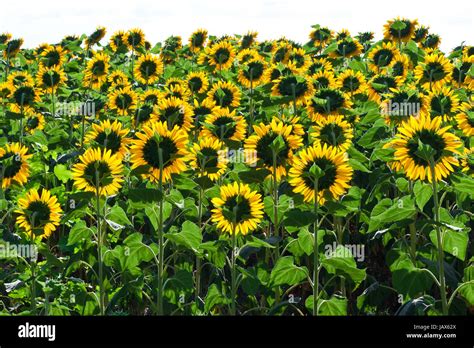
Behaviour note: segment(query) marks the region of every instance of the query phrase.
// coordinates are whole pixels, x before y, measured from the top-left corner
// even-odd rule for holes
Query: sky
[[[171,0],[166,1],[152,0],[80,0],[76,1],[56,0],[28,0],[16,1],[8,0],[0,4],[0,32],[11,32],[14,37],[24,37],[26,47],[35,47],[43,42],[55,43],[68,34],[91,34],[99,24],[107,28],[107,38],[115,31],[120,29],[125,30],[136,27],[142,28],[152,45],[172,35],[180,35],[184,42],[196,28],[206,28],[211,35],[242,34],[250,30],[259,32],[258,40],[275,39],[283,36],[301,43],[306,42],[312,25],[317,24],[327,26],[336,31],[345,28],[355,35],[360,31],[374,31],[378,40],[382,37],[383,24],[389,19],[399,16],[416,19],[442,38],[441,49],[448,52],[465,40],[467,44],[474,45],[474,0],[395,0],[389,1],[377,0],[235,0],[231,1],[217,0]]]

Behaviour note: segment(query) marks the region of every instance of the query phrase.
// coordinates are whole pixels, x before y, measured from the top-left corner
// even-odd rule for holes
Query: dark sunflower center
[[[435,82],[443,79],[447,74],[444,70],[443,66],[438,62],[431,62],[426,65],[426,66],[424,70],[424,74],[423,75],[426,80],[429,81]]]
[[[200,151],[202,154],[202,156],[200,165],[204,164],[204,169],[211,168],[216,168],[218,165],[218,153],[215,149],[211,148],[204,148]]]
[[[95,141],[103,148],[105,148],[112,151],[113,155],[114,154],[119,151],[121,144],[121,137],[115,132],[111,131],[108,133],[104,131],[102,131],[97,134]]]
[[[297,68],[299,68],[303,66],[305,62],[304,56],[298,54],[291,57],[291,59],[297,64],[295,64]]]
[[[344,106],[344,102],[345,100],[343,96],[339,91],[331,89],[322,89],[315,94],[315,99],[313,99],[312,104],[314,111],[321,113],[330,113]]]
[[[228,49],[224,47],[222,47],[217,49],[214,55],[215,62],[218,64],[224,64],[228,61],[230,57],[230,53]]]
[[[60,75],[55,71],[51,71],[43,75],[43,84],[48,87],[54,87],[58,85],[60,81]]]
[[[323,68],[323,64],[318,62],[319,63],[314,63],[310,66],[308,70],[311,75],[314,74]]]
[[[314,189],[314,183],[309,173],[312,166],[315,164],[324,171],[324,175],[318,179],[318,190],[320,191],[325,189],[329,189],[335,182],[337,173],[336,168],[332,161],[325,158],[318,158],[313,161],[309,162],[304,168],[303,173],[308,174],[304,178],[305,185],[310,188]]]
[[[254,40],[254,37],[251,35],[244,35],[242,39],[241,47],[245,49],[246,48],[250,47]]]
[[[295,96],[296,99],[302,96],[307,92],[308,88],[306,81],[299,82],[296,77],[290,76],[282,79],[279,84],[278,88],[280,95],[285,96],[283,97]]]
[[[214,131],[214,135],[221,139],[228,139],[232,137],[235,133],[236,132],[236,128],[235,121],[230,117],[224,116],[216,119],[213,123],[215,127]]]
[[[392,69],[394,77],[395,76],[403,76],[405,69],[404,65],[400,62],[396,62],[393,66]]]
[[[156,105],[158,102],[158,97],[155,95],[151,94],[151,95],[146,96],[144,100],[145,103],[147,104]]]
[[[405,28],[401,29],[395,29],[391,27],[389,28],[390,33],[393,37],[402,39],[407,37],[411,34],[412,26],[411,22],[407,20],[402,20],[401,23],[402,21],[405,25]]]
[[[91,186],[98,187],[96,186],[103,187],[108,185],[113,182],[113,178],[111,175],[111,170],[108,163],[101,161],[96,161],[89,163],[86,167],[84,171],[84,178]]]
[[[289,51],[285,48],[279,48],[275,53],[273,57],[273,61],[276,63],[284,61],[287,53]]]
[[[37,128],[39,124],[39,120],[38,117],[32,117],[27,120],[27,125],[26,123],[27,128],[31,129],[32,130]]]
[[[143,62],[140,65],[139,70],[141,74],[144,79],[148,79],[153,76],[156,72],[157,70],[157,66],[155,62],[148,60]]]
[[[410,156],[417,165],[429,166],[429,161],[426,160],[419,157],[416,153],[419,147],[418,141],[424,144],[432,147],[435,151],[434,158],[435,163],[439,161],[443,154],[446,145],[445,142],[441,136],[435,133],[428,130],[421,130],[416,133],[407,143],[408,152]]]
[[[336,146],[343,144],[345,142],[346,138],[344,134],[344,131],[342,127],[336,124],[332,123],[325,125],[321,128],[319,137],[320,141],[329,145]]]
[[[197,92],[202,88],[203,84],[203,83],[202,79],[196,76],[189,79],[188,84],[188,85],[192,92]]]
[[[391,90],[389,89],[396,87],[396,83],[395,79],[390,76],[377,76],[373,81],[373,82],[378,85],[373,85],[373,88],[379,93],[387,93]]]
[[[50,209],[46,203],[41,201],[33,201],[28,204],[27,211],[30,213],[27,217],[30,225],[32,229],[43,226],[50,221],[50,217],[51,213]]]
[[[44,65],[47,67],[51,67],[56,65],[59,63],[60,59],[60,53],[54,50],[46,53],[44,61]]]
[[[170,138],[166,137],[162,137],[160,141],[155,138],[150,138],[146,143],[143,149],[143,155],[145,160],[151,167],[159,169],[160,167],[159,149],[163,150],[162,151],[162,155],[163,167],[170,165],[173,159],[178,152],[176,145]]]
[[[18,158],[15,153],[7,152],[0,159],[0,168],[3,172],[4,179],[5,178],[13,178],[16,174],[20,172],[22,164],[22,160]]]
[[[182,108],[179,106],[168,106],[162,111],[162,115],[167,122],[170,126],[178,125],[180,128],[184,123],[184,113],[182,112]]]
[[[91,70],[92,70],[92,74],[96,76],[102,76],[100,75],[104,74],[105,68],[105,62],[100,60],[99,60],[95,62],[94,63]]]
[[[221,88],[215,93],[214,94],[214,101],[219,105],[222,107],[227,107],[231,105],[234,99],[234,95],[232,91],[230,89],[226,88]],[[217,92],[222,90],[222,93]]]
[[[442,95],[438,96],[434,96],[436,97],[432,98],[431,103],[430,102],[432,116],[440,116],[451,113],[452,105],[452,101],[450,97]]]
[[[204,116],[211,114],[212,110],[209,108],[204,106],[201,106],[194,108],[194,113],[196,117],[201,118]]]
[[[453,78],[456,82],[461,83],[463,83],[464,82],[469,71],[471,69],[472,63],[465,62],[458,68],[459,67],[455,67],[453,70]]]
[[[249,63],[248,64],[248,69],[243,71],[244,76],[249,80],[258,80],[262,75],[264,71],[263,63],[259,62],[251,62]]]
[[[153,111],[153,107],[147,104],[143,104],[140,109],[137,110],[136,114],[137,118],[137,122],[140,123],[145,122],[149,120]]]
[[[337,47],[336,52],[341,56],[346,56],[350,55],[356,51],[357,49],[357,45],[352,41],[345,40],[337,44]]]
[[[374,55],[373,60],[374,58],[374,63],[379,67],[384,67],[390,64],[394,56],[392,51],[388,49],[379,49]]]
[[[358,89],[360,85],[360,81],[354,76],[347,76],[343,81],[342,86],[342,90],[345,91],[350,91],[350,92],[354,91]]]
[[[203,33],[199,32],[200,33],[195,33],[192,38],[192,45],[195,47],[202,47],[204,43],[204,37]]]
[[[116,103],[117,108],[124,110],[128,109],[132,103],[133,101],[132,97],[128,94],[124,93],[120,94],[119,94],[116,99]]]
[[[238,223],[246,220],[252,217],[251,212],[251,208],[248,200],[241,196],[232,196],[234,197],[229,197],[226,201],[224,205],[223,214],[229,222],[234,222]]]
[[[314,82],[314,87],[318,89],[321,88],[327,88],[329,85],[329,79],[324,76],[319,76]]]
[[[133,47],[137,47],[140,45],[142,38],[140,33],[139,33],[134,32],[130,33],[127,39],[128,39],[128,43]]]
[[[256,149],[258,158],[262,160],[264,164],[270,167],[273,166],[273,152],[270,146],[273,142],[278,136],[278,134],[274,134],[273,132],[269,132],[260,138],[257,143]],[[289,151],[289,147],[285,138],[283,137],[284,142],[285,140],[285,148],[277,154],[276,159],[276,165],[278,166],[284,164],[288,157]]]
[[[33,88],[28,86],[21,86],[15,91],[13,96],[15,101],[17,105],[24,106],[29,106],[33,104],[34,102],[35,97],[35,93]]]

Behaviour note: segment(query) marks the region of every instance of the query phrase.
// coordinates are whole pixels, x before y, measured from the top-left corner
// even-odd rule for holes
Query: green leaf
[[[294,285],[298,284],[308,276],[308,271],[306,267],[299,267],[294,264],[294,260],[292,256],[286,256],[279,259],[273,269],[270,276],[270,284],[274,287],[286,284],[289,285]]]
[[[347,299],[334,296],[328,300],[320,299],[318,301],[318,305],[317,309],[318,315],[323,316],[347,316]],[[314,303],[313,296],[310,296],[306,299],[305,304],[306,308],[311,311],[313,310],[313,305]]]
[[[463,231],[455,231],[448,229],[442,229],[441,233],[443,244],[443,250],[448,253],[454,256],[462,261],[464,261],[466,257],[467,248],[469,241],[469,237],[467,232]],[[438,244],[437,235],[435,229],[429,233],[431,242],[438,248]]]
[[[400,199],[393,204],[387,209],[386,203],[391,200],[384,199],[376,206],[372,212],[370,220],[368,232],[370,233],[379,230],[381,226],[394,223],[406,219],[412,219],[416,211],[414,201],[410,196],[405,196]],[[376,209],[382,202],[384,205],[381,212],[376,211]]]
[[[471,178],[466,176],[452,175],[451,177],[455,190],[460,193],[464,193],[468,194],[471,198],[474,198],[474,179]]]
[[[74,245],[81,242],[85,240],[90,240],[92,236],[93,232],[93,230],[87,226],[85,221],[79,221],[74,224],[74,225],[69,232],[67,245],[69,246]]]
[[[159,202],[162,196],[161,192],[160,191],[156,189],[143,188],[139,188],[137,189],[130,189],[127,196],[131,201],[136,202],[141,202],[150,203]]]
[[[62,182],[65,183],[72,179],[73,177],[72,172],[68,169],[66,165],[60,164],[59,164],[54,167],[54,173],[57,178]]]
[[[222,293],[216,284],[211,284],[211,286],[210,286],[207,294],[204,301],[205,302],[204,309],[206,313],[208,313],[217,305],[227,305],[230,301],[231,300],[224,295]]]
[[[331,254],[327,255],[325,259],[321,260],[321,264],[329,273],[342,276],[353,281],[357,287],[366,277],[366,273],[365,269],[358,269],[356,262],[352,253],[349,249],[343,246],[339,245]]]
[[[420,182],[422,181],[417,181],[414,186],[413,188],[415,196],[415,199],[416,203],[420,210],[424,210],[423,209],[427,202],[431,199],[432,195],[432,188],[430,185]]]
[[[159,224],[159,208],[157,205],[153,205],[145,208],[145,213],[148,218],[149,218],[152,225],[155,231],[157,231]],[[171,214],[172,210],[172,204],[168,202],[164,202],[163,207],[163,222],[167,220]]]
[[[251,169],[251,170],[238,173],[238,177],[245,183],[260,183],[264,181],[267,176],[271,174],[270,170],[264,169]]]
[[[299,228],[307,226],[314,223],[317,219],[317,215],[313,212],[309,211],[303,211],[299,209],[291,209],[284,213],[285,218],[283,222],[286,227],[292,227]]]
[[[110,210],[106,217],[106,221],[113,230],[116,230],[124,228],[124,226],[128,226],[132,225],[131,221],[128,219],[127,215],[123,209],[118,205],[114,205]]]
[[[172,233],[164,234],[167,238],[175,243],[175,244],[184,246],[189,249],[193,250],[195,253],[198,249],[202,241],[202,236],[200,228],[194,223],[189,221],[185,221],[182,226],[182,229],[180,233]]]

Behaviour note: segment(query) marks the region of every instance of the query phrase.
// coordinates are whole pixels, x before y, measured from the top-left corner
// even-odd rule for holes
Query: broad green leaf
[[[286,284],[287,285],[294,285],[299,283],[303,280],[308,276],[308,271],[306,267],[300,267],[295,265],[293,257],[289,256],[279,258],[270,275],[270,282],[272,285],[274,287]]]

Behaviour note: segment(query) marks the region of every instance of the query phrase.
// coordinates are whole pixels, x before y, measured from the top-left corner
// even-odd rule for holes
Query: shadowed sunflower
[[[129,50],[135,51],[139,48],[144,46],[145,44],[145,36],[144,32],[140,29],[139,28],[135,28],[128,31],[125,36],[125,43]]]
[[[337,87],[344,93],[348,93],[349,95],[353,95],[365,93],[368,87],[365,77],[360,71],[355,72],[355,71],[351,69],[345,70],[337,76]]]
[[[419,26],[415,29],[414,34],[412,39],[416,42],[419,43],[427,36],[429,32],[429,28],[426,27],[422,25],[420,26]]]
[[[107,80],[112,88],[122,88],[127,86],[130,84],[127,75],[123,72],[119,70],[114,70],[107,78]]]
[[[223,141],[224,140],[242,141],[245,137],[246,134],[247,124],[244,117],[235,115],[235,110],[231,112],[228,108],[221,108],[217,107],[212,110],[212,114],[206,117],[204,123],[200,136],[205,138],[210,137]]]
[[[43,115],[39,113],[35,113],[35,114],[27,116],[25,124],[25,130],[29,133],[33,133],[37,130],[41,130],[44,129],[45,121],[45,119]]]
[[[12,37],[11,33],[5,32],[0,34],[0,44],[4,45],[5,44],[9,41]]]
[[[79,158],[79,162],[74,165],[72,169],[74,184],[77,189],[88,192],[92,192],[101,196],[111,196],[117,194],[122,186],[123,180],[123,166],[121,160],[109,150],[97,148],[89,148]]]
[[[21,37],[20,39],[13,39],[9,41],[7,41],[6,46],[6,48],[4,48],[3,53],[4,58],[9,59],[13,58],[19,53],[24,41]]]
[[[176,98],[184,100],[188,100],[189,99],[191,95],[191,91],[189,90],[185,81],[181,80],[178,81],[173,79],[174,80],[169,80],[167,81],[168,85],[166,86],[165,87],[161,94],[161,99]]]
[[[291,44],[286,41],[279,41],[281,42],[277,42],[273,49],[272,54],[272,58],[271,63],[276,64],[280,63],[287,64],[288,62],[290,53],[293,48]]]
[[[227,41],[221,41],[211,46],[207,55],[207,60],[208,64],[214,67],[218,70],[225,70],[229,69],[232,65],[235,57],[235,50],[231,43]]]
[[[334,70],[331,62],[325,58],[312,58],[310,65],[308,66],[307,73],[308,75],[312,75],[320,71],[330,71]]]
[[[193,116],[194,116],[192,107],[186,102],[181,99],[173,97],[164,99],[159,102],[157,110],[158,112],[158,120],[167,124],[168,128],[171,129],[176,126],[183,130],[187,132],[193,127]]]
[[[430,34],[426,36],[426,38],[420,43],[420,47],[427,53],[430,53],[438,49],[441,42],[441,38],[438,35],[434,34]]]
[[[462,53],[463,53],[462,57],[462,61],[466,63],[474,63],[474,46],[466,46],[465,48],[464,46]]]
[[[441,54],[433,53],[425,56],[424,62],[419,63],[414,70],[414,74],[417,81],[425,90],[429,90],[442,88],[446,84],[450,82],[452,78],[453,66],[451,62]]]
[[[273,173],[276,167],[276,179],[279,180],[287,174],[286,166],[292,164],[293,152],[303,145],[303,140],[300,136],[292,134],[292,126],[288,126],[274,117],[270,124],[261,123],[258,125],[253,125],[254,133],[245,142],[244,150],[251,152],[255,152],[255,156],[248,156],[252,158],[247,165],[256,165],[260,160],[264,168]],[[272,145],[279,136],[283,142],[278,152],[272,150]],[[276,157],[274,159],[274,153]]]
[[[258,59],[253,59],[241,65],[239,71],[238,76],[238,80],[244,87],[249,88],[254,88],[266,82],[265,75],[264,73],[266,69],[266,61],[262,58],[256,58]]]
[[[247,48],[242,50],[237,54],[237,60],[239,64],[242,64],[248,62],[252,60],[261,58],[260,54],[259,53],[256,49],[251,48]]]
[[[163,63],[160,58],[159,58],[148,53],[140,56],[135,66],[134,71],[135,76],[138,81],[143,84],[151,84],[157,81],[163,73],[164,67]]]
[[[453,116],[459,112],[459,98],[450,87],[443,87],[437,90],[429,92],[424,98],[424,102],[427,106],[429,111],[432,118],[439,116],[446,122],[451,120]]]
[[[102,38],[106,35],[106,28],[100,26],[96,28],[96,29],[92,34],[87,37],[85,41],[86,47],[88,49],[89,49],[96,44],[98,44]]]
[[[110,93],[108,97],[109,101],[108,104],[111,109],[116,111],[120,116],[128,115],[132,114],[135,110],[137,105],[138,95],[129,87],[125,87],[116,90]]]
[[[66,60],[66,53],[64,49],[60,46],[47,45],[49,46],[41,52],[40,59],[40,65],[45,66],[43,67],[49,68],[57,66],[62,66]]]
[[[221,177],[226,172],[228,163],[229,161],[226,156],[223,156],[225,145],[220,141],[214,138],[206,138],[198,140],[200,142],[194,143],[190,151],[190,167],[196,170],[199,177],[203,176],[207,176],[210,180],[215,181]]]
[[[295,192],[303,195],[305,202],[314,202],[316,194],[314,180],[311,173],[313,166],[318,166],[324,173],[318,180],[317,188],[318,202],[322,206],[328,198],[338,199],[349,188],[353,173],[353,169],[348,165],[348,155],[344,152],[339,152],[334,148],[328,148],[325,144],[323,147],[319,146],[315,146],[302,150],[294,158],[293,165],[289,171],[289,182]]]
[[[109,41],[110,46],[113,51],[116,52],[124,52],[124,53],[128,51],[128,48],[126,42],[126,34],[123,30],[119,30],[112,35]]]
[[[368,93],[369,99],[381,104],[382,96],[389,93],[394,89],[401,87],[403,82],[393,76],[381,74],[377,74],[372,78],[368,84]]]
[[[131,154],[132,170],[141,166],[148,166],[148,173],[141,175],[152,182],[159,182],[160,178],[160,170],[161,164],[163,169],[162,176],[163,183],[167,182],[171,180],[171,174],[177,174],[187,169],[185,162],[189,153],[186,148],[188,143],[188,134],[176,126],[170,131],[164,122],[154,122],[149,126],[144,126],[141,133],[137,133],[137,138],[131,148]],[[161,161],[160,158],[160,151],[161,153]]]
[[[127,136],[130,130],[126,128],[122,128],[122,124],[116,120],[113,123],[109,120],[105,120],[97,124],[92,124],[92,128],[85,137],[85,143],[91,145],[95,148],[99,148],[103,150],[110,150],[112,155],[116,155],[121,161],[128,151],[128,144],[132,141]]]
[[[316,93],[306,100],[306,109],[313,122],[316,122],[319,118],[330,115],[340,114],[343,108],[349,108],[352,104],[348,95],[344,93],[340,90],[336,88],[324,88],[316,91]]]
[[[84,74],[83,86],[95,89],[100,89],[102,85],[106,82],[110,64],[109,65],[110,57],[105,53],[100,52],[94,55],[92,59],[88,62]]]
[[[24,230],[33,240],[47,238],[56,230],[57,226],[59,226],[62,213],[62,210],[56,196],[52,195],[47,189],[42,189],[40,194],[36,189],[32,189],[27,192],[25,197],[18,200],[18,209],[14,212],[20,215],[15,219],[18,226]]]
[[[382,44],[375,47],[371,49],[368,55],[369,62],[368,65],[371,70],[375,73],[379,73],[384,71],[388,68],[392,66],[395,61],[395,59],[399,57],[400,51],[396,47],[394,43],[390,42],[383,42]]]
[[[204,99],[204,100],[200,102],[196,99],[194,99],[193,106],[193,110],[195,117],[196,124],[199,124],[199,122],[204,121],[204,118],[212,113],[213,110],[216,106],[215,102],[209,99]]]
[[[304,49],[300,48],[294,48],[290,51],[288,59],[288,65],[291,69],[297,71],[299,75],[300,74],[304,74],[312,63],[310,57],[306,53]]]
[[[384,148],[392,148],[395,150],[394,157],[394,162],[390,163],[391,167],[396,170],[403,170],[405,174],[410,180],[425,179],[432,183],[432,176],[430,166],[430,161],[422,156],[421,152],[423,148],[429,146],[433,151],[432,159],[434,164],[435,180],[438,181],[449,176],[454,170],[453,166],[459,166],[458,161],[453,155],[462,155],[458,149],[463,145],[458,137],[453,134],[448,132],[451,126],[442,127],[442,117],[437,117],[432,119],[428,116],[421,115],[420,117],[410,117],[408,121],[402,123],[398,128],[398,132],[393,140],[384,145]]]
[[[209,85],[209,80],[205,72],[200,71],[198,72],[191,72],[187,75],[186,79],[187,81],[187,85],[190,91],[193,93],[201,94],[207,92]]]
[[[204,29],[199,29],[194,32],[191,35],[189,39],[189,47],[192,52],[197,52],[201,50],[204,46],[206,42],[208,34],[208,31]]]
[[[294,98],[296,105],[300,105],[304,103],[305,99],[312,95],[314,91],[313,85],[308,77],[297,75],[290,75],[286,76],[282,76],[277,80],[273,82],[272,92],[272,96],[277,96],[290,98]]]
[[[398,17],[396,19],[390,20],[384,25],[384,39],[399,42],[399,41],[404,42],[408,42],[414,35],[416,26],[418,25],[418,21],[416,20],[411,21],[407,19]]]
[[[461,111],[456,117],[456,119],[458,126],[462,131],[465,136],[468,137],[474,136],[474,105],[471,100],[471,103],[464,102],[461,106]]]
[[[322,117],[316,121],[316,125],[312,127],[311,137],[313,138],[314,145],[319,146],[327,145],[328,148],[335,148],[339,151],[347,151],[352,144],[353,130],[349,123],[344,118],[344,116],[338,115],[331,115],[326,117]]]
[[[325,71],[321,70],[310,76],[310,79],[312,83],[315,90],[316,90],[324,88],[335,88],[337,85],[335,76],[333,71]]]
[[[404,54],[400,54],[399,56],[395,57],[393,63],[391,67],[391,74],[396,80],[398,84],[400,84],[404,83],[407,77],[409,71],[412,65],[408,57]]]
[[[13,103],[10,104],[10,111],[18,113],[33,113],[34,111],[35,104],[41,102],[41,97],[42,93],[40,89],[31,86],[25,85],[16,88],[12,94],[12,99]]]
[[[55,93],[59,87],[63,85],[67,80],[66,74],[64,72],[59,66],[55,66],[50,68],[45,68],[44,66],[40,66],[37,75],[37,83],[39,87],[50,93]]]
[[[461,160],[461,164],[462,172],[472,176],[474,176],[474,148],[469,149],[465,148],[464,153],[464,155]]]
[[[0,105],[6,105],[8,101],[8,100],[13,93],[14,89],[14,86],[7,82],[0,82]]]
[[[7,188],[14,184],[22,185],[26,183],[30,174],[29,164],[28,161],[33,155],[28,154],[28,148],[18,143],[9,143],[0,148],[0,175],[1,185],[3,189]]]
[[[16,88],[22,86],[29,86],[33,87],[35,84],[33,77],[27,72],[23,71],[18,71],[11,73],[7,78],[7,83],[11,84],[12,87]]]
[[[349,58],[353,57],[358,56],[362,53],[363,47],[357,40],[350,37],[342,40],[337,41],[336,45],[336,49],[334,51],[330,52],[329,56],[333,58]]]
[[[257,34],[259,33],[250,31],[245,34],[242,37],[240,41],[240,48],[242,49],[246,49],[256,44],[256,37],[259,35]]]
[[[325,27],[320,27],[318,24],[314,30],[310,32],[309,37],[314,46],[318,47],[322,47],[326,45],[331,39],[333,34],[331,30]]]
[[[380,105],[382,111],[381,113],[384,118],[387,125],[393,124],[397,125],[411,116],[416,116],[422,114],[426,114],[428,110],[426,102],[420,95],[415,85],[409,85],[401,88],[392,88],[389,93],[383,95],[383,100]]]
[[[258,225],[263,219],[264,212],[263,211],[264,206],[261,195],[255,191],[252,191],[248,184],[233,183],[220,187],[220,196],[212,199],[214,209],[211,210],[212,214],[212,222],[216,223],[217,228],[225,233],[232,235],[245,235],[257,229]]]
[[[231,82],[227,81],[219,81],[213,84],[210,90],[207,95],[207,99],[214,101],[217,106],[224,108],[228,107],[232,107],[236,108],[240,105],[240,101],[241,95],[240,89]]]

